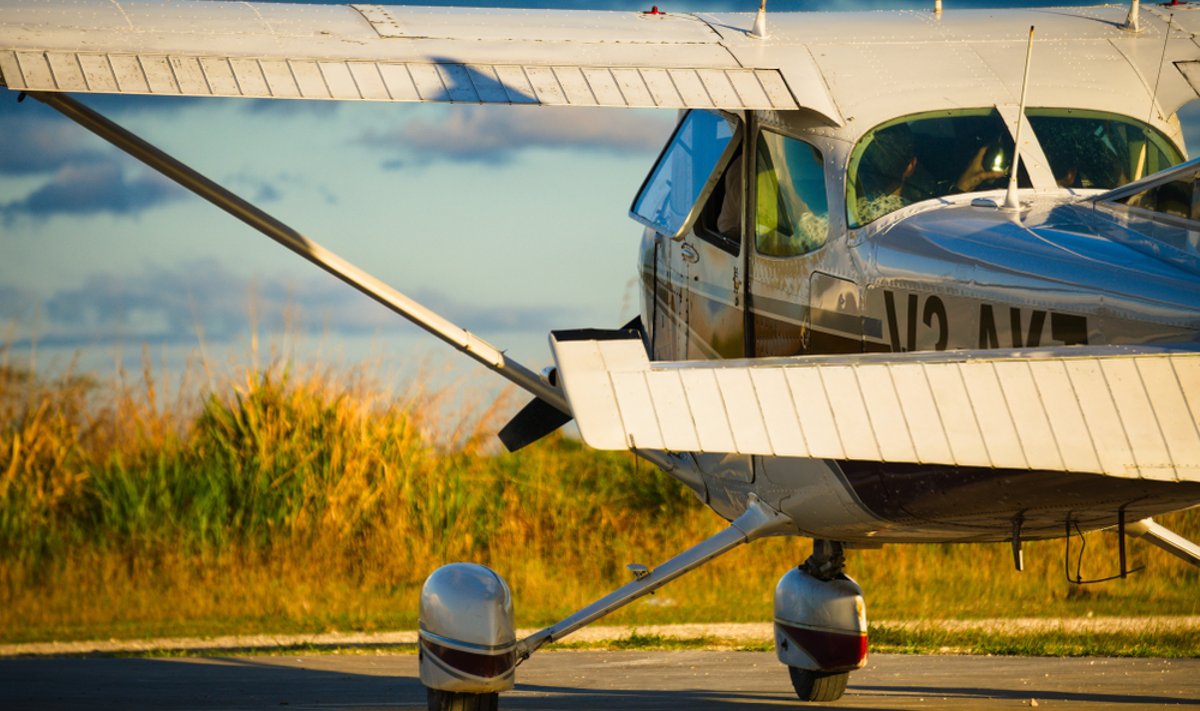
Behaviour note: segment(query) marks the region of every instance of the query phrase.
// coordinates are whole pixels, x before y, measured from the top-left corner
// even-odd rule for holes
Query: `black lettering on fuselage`
[[[994,316],[993,307],[989,304],[981,304],[980,308],[979,327],[979,336],[978,345],[979,349],[986,349],[999,348],[999,341]]]
[[[919,294],[909,293],[906,300],[906,340],[902,347],[894,292],[885,290],[883,294],[890,342],[893,352],[917,351],[918,321],[918,313],[921,313],[921,320],[926,327],[933,328],[936,319],[936,329],[935,350],[945,350],[948,343],[950,327],[946,308],[944,303],[940,297],[932,295],[926,298],[923,308],[919,310]]]
[[[1088,345],[1088,332],[1087,317],[1057,313],[1051,313],[1051,335],[1054,340],[1059,341],[1066,345]]]
[[[1009,344],[1012,348],[1036,347],[1040,346],[1048,311],[1035,309],[1030,312],[1028,327],[1024,327],[1021,308],[1009,307]],[[1056,313],[1050,313],[1051,329],[1051,338],[1065,345],[1087,344],[1087,317]],[[979,349],[1001,348],[993,306],[989,304],[981,304],[979,314],[978,345]]]
[[[937,317],[938,323],[938,337],[934,349],[940,351],[945,350],[949,339],[949,326],[946,309],[942,300],[937,296],[930,296],[926,299],[923,311],[923,321],[926,326],[931,326],[933,317]],[[911,300],[915,302],[915,295]]]
[[[893,352],[901,352],[901,349],[894,296],[893,292],[885,290],[883,294],[884,298],[889,337],[891,342],[891,348]]]
[[[1041,336],[1047,312],[1040,310],[1032,310],[1027,337],[1022,344],[1022,334],[1021,311],[1017,308],[1010,308],[1010,322],[1013,344],[1013,348],[1030,347],[1037,347],[1040,343]]]
[[[1088,344],[1088,321],[1085,316],[1057,313],[1042,309],[1024,309],[1014,306],[979,303],[977,341],[970,341],[972,325],[963,311],[971,308],[972,301],[951,300],[950,305],[941,296],[916,293],[901,293],[884,290],[883,295],[888,339],[892,352],[909,352],[919,350],[945,350],[950,347],[987,349],[1008,348],[1037,348],[1045,341],[1053,341],[1055,345]],[[951,341],[953,327],[950,321],[952,312],[956,319],[963,320]],[[1000,313],[998,321],[996,312],[1008,309],[1007,319]]]

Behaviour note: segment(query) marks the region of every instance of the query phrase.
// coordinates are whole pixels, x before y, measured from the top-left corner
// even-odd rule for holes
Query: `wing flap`
[[[640,340],[580,340],[569,334],[555,334],[551,341],[563,386],[586,443],[601,449],[636,448],[1040,470],[1087,472],[1127,478],[1200,481],[1200,422],[1189,404],[1198,397],[1184,385],[1200,382],[1200,352],[1167,349],[1111,347],[1041,349],[1037,351],[974,351],[704,362],[650,363]]]
[[[366,6],[329,6],[177,0],[168,2],[78,0],[52,6],[0,0],[0,77],[13,90],[268,98],[527,104],[578,106],[748,109],[797,109],[803,105],[839,120],[826,88],[804,86],[812,96],[798,102],[779,66],[744,66],[705,21],[690,15],[651,16],[637,13]],[[803,77],[818,74],[810,59],[788,69]]]
[[[417,62],[323,61],[216,56],[132,55],[58,52],[0,51],[0,70],[8,87],[13,90],[233,97],[273,99],[323,99],[412,102],[528,104],[641,108],[724,108],[797,109],[796,99],[777,91],[769,98],[761,88],[763,75],[782,82],[777,70],[715,69],[614,68],[599,66],[503,65]],[[758,91],[745,90],[745,97],[731,93],[734,84],[759,87]]]

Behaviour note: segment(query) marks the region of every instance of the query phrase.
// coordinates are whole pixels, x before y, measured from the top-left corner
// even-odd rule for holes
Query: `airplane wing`
[[[1030,105],[1067,106],[1124,113],[1141,101],[1167,118],[1200,90],[1200,53],[1192,33],[1199,20],[1182,10],[1143,5],[1140,30],[1127,29],[1125,7],[952,10],[940,16],[915,11],[769,13],[766,38],[751,35],[754,14],[693,14],[228,2],[209,0],[0,0],[0,80],[11,89],[28,91],[305,99],[814,111],[835,126],[850,120],[876,122],[909,112],[1015,103],[1021,93],[1029,25],[1038,25],[1037,55],[1029,97]]]
[[[554,332],[551,342],[563,386],[585,442],[594,448],[710,452],[1095,473],[1127,478],[1200,482],[1200,352],[1135,347],[1065,347],[1016,351],[972,351],[785,358],[733,361],[649,362],[642,341],[620,332]]]
[[[726,38],[709,22],[690,14],[441,8],[368,5],[337,6],[203,1],[87,0],[33,4],[24,0],[0,0],[0,75],[11,90],[201,96],[685,108],[813,110],[840,124],[840,117],[811,56],[790,57],[785,68],[777,62],[740,60],[732,46],[755,42],[725,27]]]

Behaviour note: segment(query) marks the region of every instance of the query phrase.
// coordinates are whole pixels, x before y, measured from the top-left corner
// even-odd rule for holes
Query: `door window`
[[[635,199],[631,214],[633,218],[661,233],[672,237],[680,235],[689,222],[697,205],[734,136],[735,126],[731,120],[718,113],[706,111],[691,111],[686,115]]]
[[[829,226],[823,157],[817,149],[808,143],[764,130],[759,134],[756,152],[756,220],[755,243],[758,253],[768,256],[788,257],[806,254],[823,246],[827,240]]]
[[[744,171],[740,150],[737,150],[720,178],[715,184],[697,223],[696,235],[735,256],[739,255],[744,213]]]

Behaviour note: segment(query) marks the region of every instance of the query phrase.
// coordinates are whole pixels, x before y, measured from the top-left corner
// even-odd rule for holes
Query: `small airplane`
[[[492,570],[464,562],[431,573],[420,597],[420,671],[433,709],[494,708],[530,654],[739,545],[773,534],[812,537],[813,555],[783,576],[775,592],[775,649],[802,701],[835,701],[867,656],[864,592],[845,572],[845,549],[903,543],[1009,541],[1019,570],[1024,541],[1116,529],[1123,577],[1127,537],[1139,537],[1199,566],[1200,547],[1153,522],[1154,515],[1200,505],[1200,162],[1185,160],[1178,109],[1200,95],[1200,11],[1190,4],[944,11],[871,12],[691,14],[267,4],[185,0],[82,0],[56,4],[0,0],[0,77],[7,88],[39,100],[377,300],[531,393],[534,398],[499,434],[511,450],[535,441],[574,418],[589,446],[633,451],[684,483],[731,525],[656,568],[630,566],[635,580],[552,626],[517,640],[509,588]],[[538,373],[354,266],[70,97],[70,93],[679,108],[679,124],[632,202],[630,216],[645,228],[640,247],[641,316],[621,329],[552,332],[553,367]]]

